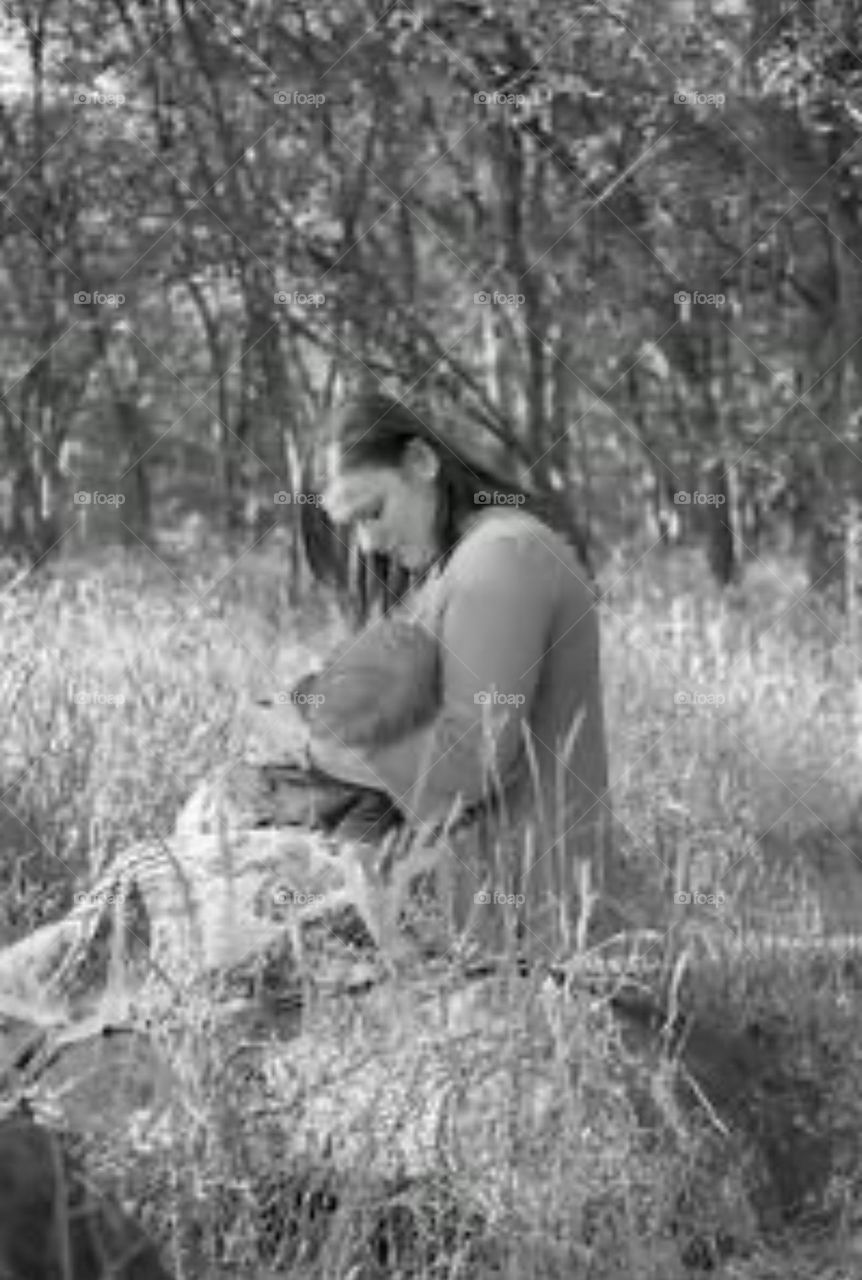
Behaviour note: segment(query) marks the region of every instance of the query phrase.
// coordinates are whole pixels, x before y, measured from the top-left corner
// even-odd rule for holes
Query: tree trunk
[[[707,505],[709,514],[709,562],[712,572],[721,587],[726,587],[738,578],[738,568],[734,524],[735,491],[730,470],[725,468],[724,461],[720,458],[713,468],[707,491],[710,498],[715,500]]]
[[[859,550],[858,541],[862,533],[862,514],[858,497],[854,494],[848,499],[845,519],[843,604],[847,617],[848,632],[852,643],[857,636],[857,606],[859,586]]]
[[[844,548],[844,530],[841,514],[834,511],[834,498],[832,508],[819,508],[812,513],[807,547],[807,567],[811,589],[823,594],[842,582],[842,555]]]

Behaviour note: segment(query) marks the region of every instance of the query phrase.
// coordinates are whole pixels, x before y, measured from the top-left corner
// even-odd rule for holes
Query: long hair
[[[564,537],[573,548],[591,577],[585,537],[557,495],[551,492],[538,492],[504,477],[493,468],[470,457],[452,441],[433,429],[404,403],[375,393],[367,393],[354,400],[343,415],[338,430],[339,466],[345,470],[369,466],[400,467],[409,443],[418,438],[430,447],[438,458],[436,536],[439,552],[438,565],[445,565],[457,545],[465,519],[476,514],[484,502],[490,502],[492,493],[516,499],[519,509],[529,511]]]

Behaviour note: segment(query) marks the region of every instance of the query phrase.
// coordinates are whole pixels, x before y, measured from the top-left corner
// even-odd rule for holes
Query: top
[[[566,540],[529,512],[493,509],[483,513],[467,531],[439,575],[410,593],[394,615],[373,621],[319,678],[321,690],[352,687],[357,706],[381,705],[381,690],[393,685],[384,699],[389,709],[416,696],[422,713],[404,716],[411,727],[399,735],[351,735],[343,718],[339,725],[338,698],[324,702],[311,718],[311,755],[314,763],[340,779],[389,793],[411,823],[437,825],[459,804],[471,806],[495,791],[505,797],[508,812],[550,799],[582,812],[595,807],[608,784],[599,669],[599,640],[594,591],[576,554]],[[405,663],[393,663],[392,639],[400,633]],[[363,668],[377,678],[363,681],[357,673]]]

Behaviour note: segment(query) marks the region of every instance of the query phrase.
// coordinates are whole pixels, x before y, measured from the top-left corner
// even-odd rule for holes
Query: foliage
[[[862,90],[858,16],[846,0],[797,7],[677,0],[602,5],[444,3],[238,6],[215,10],[104,1],[57,11],[47,5],[5,20],[14,68],[0,99],[4,187],[0,268],[5,278],[0,451],[22,481],[17,502],[32,527],[48,519],[35,491],[46,472],[60,494],[63,444],[87,434],[94,396],[108,409],[101,450],[110,458],[116,405],[132,386],[148,428],[128,440],[123,475],[155,465],[148,446],[166,435],[200,441],[210,457],[210,477],[230,511],[251,484],[266,505],[275,489],[297,487],[286,439],[312,451],[331,404],[359,382],[377,379],[473,442],[499,443],[543,484],[552,471],[569,479],[577,505],[610,513],[595,474],[626,476],[658,463],[672,489],[689,489],[691,473],[734,467],[746,493],[803,487],[816,507],[828,481],[858,493],[856,417],[850,412],[861,347],[854,341],[862,241],[854,221],[861,170],[853,146]],[[64,535],[74,515],[56,498],[50,533]],[[723,305],[674,302],[683,290],[724,296]],[[138,525],[129,506],[123,519],[145,538],[151,513],[144,497]],[[74,302],[79,293],[123,296],[123,303]],[[665,353],[661,373],[644,361],[647,349]]]

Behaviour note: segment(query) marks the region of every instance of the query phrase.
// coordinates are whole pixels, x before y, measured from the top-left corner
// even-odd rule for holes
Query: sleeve
[[[487,790],[488,760],[495,759],[495,771],[504,780],[522,749],[522,723],[529,715],[541,665],[549,640],[554,602],[547,548],[534,536],[506,532],[474,542],[461,559],[443,619],[441,639],[442,705],[434,721],[394,743],[378,747],[346,748],[340,743],[312,743],[313,759],[353,782],[387,791],[415,821],[436,823],[448,815],[457,797],[466,805],[481,799]],[[493,751],[489,744],[489,726],[493,736]]]

